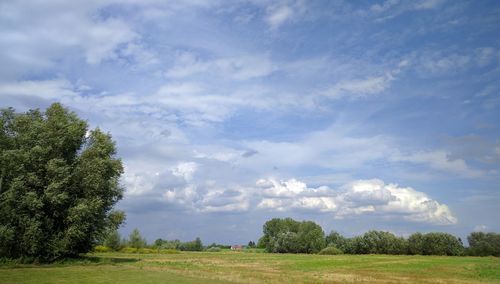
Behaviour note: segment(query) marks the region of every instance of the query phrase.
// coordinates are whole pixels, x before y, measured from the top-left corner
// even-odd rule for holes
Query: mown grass
[[[339,283],[368,282],[391,283],[406,282],[429,283],[500,283],[500,258],[490,257],[397,256],[381,255],[334,255],[273,254],[249,252],[185,252],[178,254],[142,254],[106,253],[90,254],[80,259],[63,261],[54,264],[30,265],[7,263],[0,264],[0,283],[236,283]]]

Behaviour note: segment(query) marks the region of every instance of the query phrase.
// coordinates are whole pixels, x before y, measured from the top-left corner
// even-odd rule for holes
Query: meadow
[[[166,254],[92,253],[79,259],[67,260],[51,264],[19,264],[8,262],[0,264],[0,283],[357,283],[361,282],[396,283],[402,282],[427,283],[500,283],[500,258],[490,257],[405,256],[387,255],[336,255],[276,254],[253,252],[224,252],[186,252]]]

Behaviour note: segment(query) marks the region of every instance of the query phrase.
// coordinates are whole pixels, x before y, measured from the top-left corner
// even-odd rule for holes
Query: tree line
[[[99,244],[96,248],[97,251],[128,251],[135,252],[144,249],[167,250],[192,251],[200,251],[204,250],[203,243],[199,237],[192,241],[182,242],[179,240],[165,240],[160,238],[155,240],[153,244],[148,244],[147,240],[141,235],[140,231],[136,228],[129,234],[128,238],[122,238],[117,230],[111,231]]]
[[[263,227],[263,234],[258,243],[258,247],[265,248],[266,252],[279,253],[311,253],[334,254],[344,253],[349,254],[384,254],[417,255],[442,255],[457,256],[461,255],[482,256],[500,256],[500,234],[494,233],[473,232],[468,237],[469,246],[465,247],[461,239],[448,233],[438,232],[412,234],[407,238],[397,236],[390,232],[371,230],[360,236],[346,238],[334,230],[326,236],[320,225],[310,221],[297,221],[290,218],[275,218],[266,222]]]

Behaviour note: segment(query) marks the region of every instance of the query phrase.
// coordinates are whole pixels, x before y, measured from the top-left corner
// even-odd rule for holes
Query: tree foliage
[[[275,218],[266,222],[263,227],[264,235],[259,241],[259,247],[264,247],[268,252],[289,253],[314,253],[318,252],[325,247],[325,238],[324,233],[321,227],[312,221],[307,221],[299,222],[289,218],[281,219]]]
[[[469,248],[468,252],[470,255],[481,256],[495,256],[500,257],[500,234],[489,232],[491,233],[477,232],[473,232],[468,236]]]
[[[145,238],[143,238],[139,230],[136,228],[130,233],[129,238],[127,244],[129,247],[136,248],[136,249],[143,248],[147,246],[147,242]]]
[[[122,244],[121,237],[118,231],[119,230],[113,230],[109,232],[104,241],[104,246],[109,247],[111,250],[116,251],[120,250],[122,248]]]
[[[88,124],[56,102],[44,112],[37,110],[31,110],[25,113],[17,113],[11,108],[0,112],[0,256],[14,258],[23,257],[44,260],[51,260],[63,256],[69,256],[90,251],[97,240],[102,239],[109,229],[116,229],[124,218],[124,214],[112,210],[116,202],[122,198],[122,190],[118,182],[123,170],[121,161],[116,156],[115,144],[109,135],[97,129],[88,132]]]
[[[184,242],[179,245],[178,249],[184,251],[202,251],[203,249],[203,245],[201,240],[198,236],[194,241]]]
[[[454,256],[463,255],[465,251],[461,239],[447,233],[414,233],[407,238],[399,237],[390,232],[371,230],[360,236],[346,238],[334,230],[325,237],[323,231],[320,226],[311,221],[298,222],[290,218],[281,219],[275,218],[266,222],[263,227],[263,236],[259,239],[258,247],[265,248],[267,252],[288,253],[317,253],[326,248],[321,254],[345,253],[350,254],[396,254],[447,255]],[[500,234],[490,233],[472,233],[468,239],[470,244],[469,253],[473,255],[500,255]]]

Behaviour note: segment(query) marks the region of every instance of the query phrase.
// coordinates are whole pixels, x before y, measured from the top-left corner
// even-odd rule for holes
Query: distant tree
[[[273,252],[282,253],[296,253],[300,251],[301,249],[300,244],[301,246],[300,241],[297,233],[289,231],[284,231],[286,232],[280,232],[276,238],[274,242]]]
[[[313,253],[318,252],[325,247],[325,240],[324,233],[321,227],[312,221],[307,221],[299,222],[289,218],[281,219],[275,218],[266,222],[263,227],[264,236],[259,241],[259,247],[265,247],[268,252],[293,253]]]
[[[104,245],[110,248],[115,251],[118,251],[122,246],[121,241],[121,237],[118,231],[119,230],[114,230],[109,233],[104,242]]]
[[[203,249],[203,245],[201,239],[198,237],[197,237],[194,242],[194,245],[195,251],[202,251]]]
[[[389,232],[379,231],[375,231],[373,230],[366,233],[362,236],[362,241],[363,243],[360,248],[361,248],[359,253],[380,254],[406,254],[407,250],[407,244],[405,239],[396,237],[395,235]]]
[[[143,248],[147,246],[147,242],[142,236],[137,228],[130,233],[128,241],[128,246],[132,247],[133,248]]]
[[[87,123],[57,103],[52,105],[44,112],[37,110],[31,110],[25,113],[17,113],[12,109],[0,110],[0,257],[36,259],[44,261],[50,261],[62,256],[73,256],[90,251],[98,240],[102,240],[108,231],[116,229],[126,216],[121,212],[113,211],[113,207],[122,197],[123,190],[119,185],[119,178],[123,171],[122,163],[116,156],[116,147],[109,134],[104,133],[97,129],[89,131]]]
[[[159,238],[160,239],[156,239],[153,244],[154,247],[157,248],[162,248],[162,247],[165,242],[163,239]]]
[[[468,253],[475,256],[500,256],[500,234],[492,233],[476,232],[472,232],[468,237],[469,248]]]
[[[255,242],[251,241],[249,241],[248,246],[250,248],[254,248],[256,246]]]
[[[424,235],[421,233],[416,232],[418,233],[411,234],[408,239],[408,254],[413,255],[423,255],[424,253]]]
[[[424,235],[423,242],[423,255],[448,255],[453,256],[462,255],[464,251],[463,245],[459,239],[452,235],[447,233],[428,233]]]
[[[326,246],[333,246],[341,250],[345,250],[346,245],[348,240],[339,233],[335,231],[331,231],[330,234],[325,237],[325,240]]]
[[[180,243],[178,248],[183,251],[202,251],[203,249],[203,245],[201,240],[198,236],[194,241]]]
[[[311,221],[304,221],[300,223],[298,233],[298,238],[300,247],[298,252],[305,253],[316,253],[322,250],[326,246],[325,241],[325,235],[323,230],[321,226]]]

